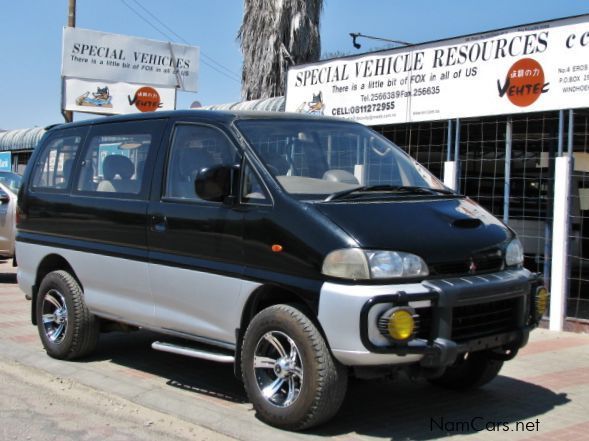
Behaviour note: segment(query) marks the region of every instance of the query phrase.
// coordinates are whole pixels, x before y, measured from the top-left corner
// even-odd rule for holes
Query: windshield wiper
[[[344,198],[354,193],[374,192],[383,191],[430,194],[439,194],[454,195],[455,193],[450,190],[426,187],[418,186],[408,186],[386,185],[372,185],[370,186],[362,186],[333,193],[323,200],[326,201],[330,201]]]

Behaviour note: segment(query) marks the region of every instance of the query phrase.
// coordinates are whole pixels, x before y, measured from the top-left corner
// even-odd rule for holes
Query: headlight
[[[326,257],[323,263],[322,270],[323,274],[341,278],[354,279],[370,279],[370,274],[367,259],[363,251],[357,248],[352,248],[333,251]]]
[[[524,257],[523,248],[520,241],[517,239],[513,239],[509,244],[506,249],[505,260],[507,266],[513,266],[520,265],[524,262]]]
[[[428,268],[424,261],[418,256],[409,253],[390,251],[380,251],[364,250],[356,248],[351,248],[347,249],[342,249],[331,252],[324,260],[322,270],[323,274],[335,277],[358,280],[398,278],[419,277],[423,277],[429,274]]]

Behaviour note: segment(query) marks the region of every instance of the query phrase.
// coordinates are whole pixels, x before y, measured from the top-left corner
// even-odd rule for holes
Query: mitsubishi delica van
[[[444,187],[433,175],[388,140],[363,125],[348,121],[296,114],[189,111],[178,111],[107,118],[57,126],[48,130],[29,163],[18,198],[18,282],[32,306],[31,316],[48,356],[68,360],[82,357],[94,350],[101,331],[144,328],[160,334],[152,349],[232,364],[261,420],[283,429],[300,430],[319,424],[335,415],[344,399],[348,377],[373,378],[403,372],[453,390],[481,386],[496,377],[503,363],[516,355],[545,311],[548,294],[537,276],[522,267],[523,251],[515,233],[473,201]]]

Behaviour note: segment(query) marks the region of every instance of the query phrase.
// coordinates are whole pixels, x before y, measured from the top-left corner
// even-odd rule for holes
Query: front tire
[[[48,355],[54,358],[71,360],[87,355],[95,349],[99,335],[99,319],[89,312],[84,302],[82,290],[73,276],[66,271],[60,270],[51,272],[44,277],[39,288],[36,300],[36,317],[39,334],[43,345]]]
[[[298,309],[289,305],[276,305],[265,309],[255,316],[247,328],[244,338],[241,355],[241,365],[243,381],[248,396],[261,420],[275,427],[290,430],[302,430],[321,424],[335,415],[343,402],[347,387],[347,370],[333,358],[322,336],[312,321]]]
[[[440,377],[429,380],[434,385],[453,390],[467,390],[480,387],[492,381],[498,374],[503,365],[503,361],[492,358],[487,351],[485,351],[471,353],[461,354],[455,363],[447,368],[445,372]]]

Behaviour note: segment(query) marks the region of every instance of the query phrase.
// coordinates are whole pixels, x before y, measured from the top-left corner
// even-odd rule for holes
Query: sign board
[[[589,100],[589,15],[575,17],[417,45],[292,67],[288,72],[286,106],[286,111],[302,112],[350,118],[368,125],[375,125],[541,111],[586,107]]]
[[[175,109],[176,90],[172,88],[146,86],[117,82],[96,81],[67,78],[64,82],[63,109],[72,111],[112,115]]]
[[[155,85],[196,92],[199,66],[199,51],[198,47],[101,32],[79,28],[65,27],[63,33],[62,64],[62,76],[116,82],[123,82]]]
[[[11,152],[0,152],[0,171],[12,171]]]

